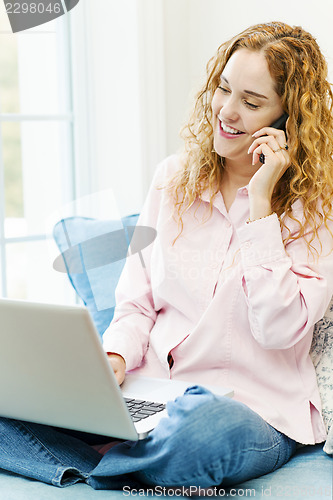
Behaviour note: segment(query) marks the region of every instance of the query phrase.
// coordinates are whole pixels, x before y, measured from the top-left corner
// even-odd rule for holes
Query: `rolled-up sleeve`
[[[306,335],[316,322],[323,317],[333,292],[333,265],[332,238],[325,224],[318,231],[318,237],[313,240],[312,245],[321,252],[319,257],[309,255],[307,244],[304,237],[289,241],[285,247],[283,241],[279,219],[275,213],[268,217],[241,226],[237,232],[240,243],[240,247],[243,270],[243,288],[248,304],[248,312],[252,335],[261,346],[266,349],[287,349],[293,346]]]

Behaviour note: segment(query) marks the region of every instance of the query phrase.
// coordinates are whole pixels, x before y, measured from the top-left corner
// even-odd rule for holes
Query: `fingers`
[[[114,372],[119,385],[124,381],[125,377],[126,369],[126,365],[125,361],[123,357],[114,353],[107,353],[110,364]]]
[[[285,133],[283,130],[272,128],[274,127],[262,127],[264,128],[260,129],[253,134],[252,137],[256,137],[263,136],[263,135],[270,136],[270,135],[276,137],[280,140],[285,143],[286,141]]]
[[[267,133],[271,132],[271,135],[264,135],[256,138],[251,145],[248,150],[248,154],[253,153],[252,164],[255,165],[259,160],[260,155],[263,154],[271,159],[275,164],[278,157],[284,164],[287,159],[289,162],[289,156],[287,152],[288,147],[287,145],[284,131],[272,128],[266,127],[261,129],[254,134],[253,133],[253,137],[258,136],[263,133]],[[278,155],[277,159],[272,155]]]
[[[262,144],[267,144],[265,145],[269,146],[272,151],[273,152],[280,149],[281,147],[275,138],[271,136],[265,136],[264,137],[260,137],[260,138],[255,140],[249,148],[248,150],[248,154],[252,153],[257,152]],[[255,155],[254,154],[253,157],[253,161],[255,157]]]
[[[121,385],[123,382],[125,378],[125,371],[114,371],[118,384]]]
[[[277,147],[277,150],[272,150],[270,146],[266,143],[262,143],[253,151],[252,164],[253,165],[257,164],[260,159],[260,155],[263,154],[265,158],[265,164],[269,163],[271,165],[275,167],[279,167],[280,169],[285,170],[288,166],[290,162],[289,156],[287,152],[284,148]]]
[[[249,155],[258,145],[260,145],[264,143],[268,145],[272,150],[273,151],[277,150],[281,148],[286,150],[286,143],[285,138],[280,139],[273,136],[263,136],[254,140],[248,151]]]
[[[249,154],[252,153],[252,164],[255,165],[260,161],[260,154],[264,155],[264,162],[252,177],[249,185],[252,198],[259,194],[261,199],[266,199],[270,201],[276,185],[279,180],[290,165],[290,157],[286,149],[286,140],[284,131],[279,130],[271,127],[266,127],[256,132],[252,137],[256,137],[248,150]],[[266,135],[260,135],[261,134],[268,134]]]

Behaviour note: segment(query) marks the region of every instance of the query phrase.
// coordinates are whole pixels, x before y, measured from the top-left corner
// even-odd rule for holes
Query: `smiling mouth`
[[[220,120],[219,119],[220,123],[221,129],[225,132],[229,134],[236,135],[240,135],[245,133],[238,130],[228,126],[225,124]]]

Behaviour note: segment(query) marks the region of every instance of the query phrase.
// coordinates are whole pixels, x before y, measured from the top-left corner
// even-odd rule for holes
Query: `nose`
[[[222,121],[226,121],[226,122],[230,121],[235,122],[239,117],[237,106],[237,105],[234,99],[230,96],[228,99],[224,100],[224,101],[221,105],[220,112],[219,110],[218,116]]]

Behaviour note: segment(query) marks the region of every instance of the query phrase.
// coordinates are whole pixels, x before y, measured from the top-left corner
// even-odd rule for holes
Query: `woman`
[[[326,63],[313,37],[299,27],[293,28],[279,22],[252,26],[221,46],[209,63],[207,83],[198,96],[190,123],[184,128],[185,154],[166,159],[158,168],[139,222],[157,228],[157,237],[154,244],[128,260],[118,287],[115,318],[104,336],[104,346],[119,382],[124,380],[126,369],[142,374],[233,387],[234,398],[220,398],[195,385],[168,407],[169,416],[144,440],[137,443],[125,442],[112,447],[103,457],[81,440],[39,425],[2,420],[3,431],[13,443],[24,439],[21,462],[13,451],[5,461],[2,450],[0,466],[61,486],[82,479],[95,488],[114,488],[136,483],[171,486],[195,486],[232,485],[272,471],[284,464],[293,454],[298,443],[311,444],[324,441],[326,436],[314,369],[308,354],[312,339],[313,325],[323,316],[333,292],[332,222],[331,203],[333,191],[333,138],[332,93],[327,80]],[[285,112],[287,116],[286,131],[271,127]]]

